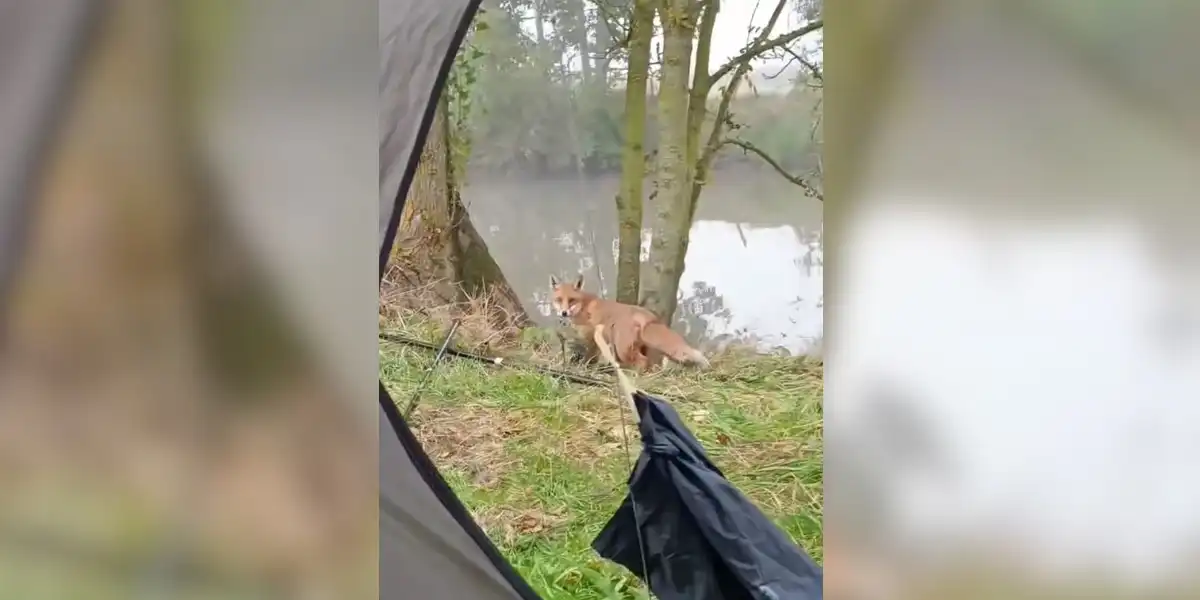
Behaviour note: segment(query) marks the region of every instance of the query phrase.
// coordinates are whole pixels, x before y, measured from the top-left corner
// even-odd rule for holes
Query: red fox
[[[592,340],[594,328],[602,324],[611,334],[610,341],[615,348],[617,361],[624,367],[631,367],[640,370],[659,365],[663,356],[679,363],[705,368],[709,367],[709,360],[698,350],[693,348],[677,333],[672,330],[647,309],[604,299],[583,290],[582,274],[574,283],[564,283],[551,276],[552,304],[555,316],[569,321],[582,340]]]

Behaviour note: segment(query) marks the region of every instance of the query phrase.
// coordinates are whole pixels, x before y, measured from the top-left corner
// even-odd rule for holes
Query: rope
[[[640,423],[640,418],[634,398],[636,388],[623,371],[615,358],[609,343],[604,336],[604,325],[598,325],[594,331],[594,339],[602,355],[613,369],[617,377],[618,388],[628,403],[631,412],[635,420]]]
[[[640,417],[634,397],[636,391],[636,387],[623,371],[615,358],[610,345],[603,335],[605,325],[598,325],[594,331],[594,339],[601,354],[613,369],[617,377],[618,389],[627,402],[635,422],[640,423]],[[630,497],[630,504],[634,520],[634,527],[637,540],[642,571],[648,594],[651,594],[649,582],[650,575],[646,553],[646,546],[642,535],[640,519],[637,508],[638,504],[634,495],[633,485],[629,485],[628,489]],[[621,429],[627,463],[627,468],[632,474],[634,467],[633,461],[630,457],[630,447],[625,418],[624,411],[620,411],[621,417]]]

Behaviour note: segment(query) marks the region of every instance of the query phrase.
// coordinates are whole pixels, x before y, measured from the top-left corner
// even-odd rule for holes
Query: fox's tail
[[[710,366],[708,359],[698,350],[690,346],[683,337],[662,323],[654,322],[643,327],[641,331],[641,340],[645,345],[662,353],[675,362],[706,368]]]

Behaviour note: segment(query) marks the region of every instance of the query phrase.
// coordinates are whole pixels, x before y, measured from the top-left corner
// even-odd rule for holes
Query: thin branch
[[[793,54],[779,69],[779,70],[772,74],[764,74],[764,79],[771,80],[776,79],[785,73],[793,64],[797,62],[798,55]]]
[[[713,156],[722,144],[720,140],[725,129],[733,97],[737,95],[738,88],[750,69],[750,60],[736,62],[733,73],[723,91],[715,117],[696,171],[698,175],[696,183],[701,183],[704,179]],[[761,33],[748,46],[752,47],[763,42],[774,28],[789,0],[778,0]],[[693,95],[701,95],[705,99],[712,85],[722,77],[720,69],[716,74],[709,74],[703,79],[697,77],[694,83]],[[699,188],[693,185],[693,196],[697,196]],[[695,89],[701,84],[705,85],[703,90]],[[759,5],[756,1],[754,10],[756,14]],[[730,65],[735,65],[731,60]]]
[[[738,66],[730,80],[724,89],[703,149],[698,159],[694,165],[691,209],[693,218],[703,186],[707,183],[708,172],[714,157],[722,145],[721,138],[726,128],[726,124],[729,119],[732,100],[735,95],[740,84],[749,68],[749,63],[744,63]]]
[[[756,1],[751,13],[749,22],[753,23],[756,17],[761,4],[761,0],[756,0]],[[746,45],[751,45],[753,36],[752,33],[752,27],[747,27]],[[782,12],[782,8],[777,5],[776,13],[778,14]]]
[[[755,43],[713,72],[710,78],[712,82],[720,80],[742,64],[746,64],[770,50],[784,47],[791,42],[812,32],[823,28],[823,20],[816,20],[800,28],[773,38],[763,39]],[[771,28],[766,28],[763,33],[769,32]]]
[[[596,1],[592,3],[597,7],[598,19],[606,29],[609,35],[611,45],[598,55],[592,55],[596,59],[611,59],[620,51],[628,49],[631,33],[628,27],[622,29],[618,24],[620,17],[611,5],[603,1]],[[629,14],[625,15],[632,18],[632,4],[631,2]]]
[[[801,177],[789,173],[786,169],[767,153],[751,143],[741,140],[730,138],[723,140],[723,145],[731,145],[739,147],[745,152],[752,153],[756,155],[771,167],[780,175],[791,183],[804,189],[807,196],[813,197],[823,202],[823,195],[810,184]]]
[[[789,54],[798,62],[809,71],[813,79],[814,79],[819,83],[823,83],[823,74],[819,66],[806,59],[793,49],[786,47],[782,49]]]

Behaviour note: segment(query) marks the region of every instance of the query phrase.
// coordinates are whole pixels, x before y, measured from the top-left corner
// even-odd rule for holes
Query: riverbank
[[[543,330],[526,330],[517,335],[489,334],[480,322],[462,325],[460,348],[506,357],[507,368],[447,356],[426,383],[410,422],[416,434],[457,493],[516,568],[546,600],[590,600],[645,597],[630,573],[597,557],[589,545],[626,493],[625,483],[639,450],[636,431],[611,388],[583,385],[521,367],[526,364],[562,368],[557,341]],[[727,476],[818,562],[822,557],[822,413],[823,367],[819,361],[801,357],[761,356],[732,349],[713,357],[712,371],[671,370],[637,379],[640,387],[670,401]],[[403,410],[435,356],[432,350],[381,340],[380,375]],[[442,343],[441,327],[419,315],[393,314],[380,328],[436,345]]]

